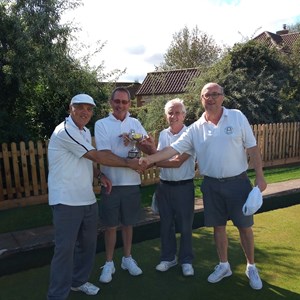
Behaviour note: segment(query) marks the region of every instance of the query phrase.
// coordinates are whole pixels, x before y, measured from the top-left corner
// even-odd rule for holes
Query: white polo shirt
[[[51,136],[48,148],[49,171],[48,178],[49,201],[49,205],[62,204],[73,206],[88,205],[95,203],[96,201],[95,195],[93,191],[93,162],[90,160],[83,157],[82,156],[89,151],[95,149],[91,144],[91,136],[90,132],[86,127],[81,131],[74,123],[70,115],[66,120],[57,126]]]
[[[160,168],[160,179],[168,181],[177,181],[190,179],[194,178],[195,172],[195,154],[194,150],[186,151],[191,156],[178,168]],[[159,137],[158,146],[157,150],[161,150],[166,147],[171,145],[174,142],[179,139],[180,136],[188,129],[185,125],[178,134],[173,134],[170,129],[170,127],[161,131]]]
[[[235,176],[247,170],[248,168],[246,149],[256,146],[256,141],[251,127],[246,117],[241,111],[233,109],[227,109],[223,107],[223,113],[218,125],[206,121],[203,114],[200,119],[193,123],[183,135],[176,142],[171,145],[174,149],[180,153],[184,153],[193,149],[195,150],[201,174],[216,178],[222,178]]]
[[[95,124],[95,138],[96,146],[97,150],[109,150],[118,156],[126,158],[130,149],[132,148],[132,145],[125,146],[123,142],[123,138],[120,136],[124,133],[129,133],[132,128],[136,133],[140,133],[146,135],[147,133],[141,124],[137,119],[130,117],[130,114],[128,112],[125,119],[121,121],[115,118],[111,112],[108,117],[98,120]],[[113,186],[136,185],[141,184],[141,179],[139,174],[135,171],[129,168],[123,167],[113,167],[101,165],[101,170],[111,181]]]

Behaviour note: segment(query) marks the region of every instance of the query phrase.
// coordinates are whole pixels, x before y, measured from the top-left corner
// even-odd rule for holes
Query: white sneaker
[[[122,257],[121,269],[122,268],[124,270],[128,270],[131,276],[137,276],[142,274],[142,270],[138,267],[137,262],[130,256],[128,257]]]
[[[177,265],[177,260],[176,258],[172,261],[162,261],[156,266],[156,270],[162,272],[164,272],[168,270],[172,267]]]
[[[228,277],[232,275],[232,272],[229,263],[226,265],[228,266],[224,265],[218,264],[215,268],[214,272],[210,274],[207,280],[211,283],[215,283],[221,281],[224,277]]]
[[[100,277],[99,276],[99,281],[103,283],[108,283],[112,280],[112,276],[115,272],[115,269],[113,261],[109,261],[111,262],[106,262],[104,266],[102,268],[101,266],[102,270]]]
[[[86,282],[86,283],[78,287],[71,287],[71,290],[74,291],[80,291],[86,294],[87,295],[96,295],[100,289],[101,288],[99,288],[92,284],[88,282]]]
[[[193,276],[194,274],[194,270],[192,264],[185,263],[187,264],[182,264],[182,271],[184,276]]]
[[[263,285],[261,280],[257,269],[255,265],[253,266],[248,266],[246,269],[245,273],[246,275],[249,279],[249,283],[252,288],[256,290],[257,290],[261,289]]]

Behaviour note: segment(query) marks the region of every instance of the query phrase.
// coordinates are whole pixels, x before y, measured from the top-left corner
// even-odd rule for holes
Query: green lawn
[[[195,276],[186,279],[182,276],[180,266],[175,267],[164,273],[155,272],[155,265],[159,262],[160,240],[156,239],[139,243],[133,245],[133,256],[138,262],[143,271],[143,276],[133,277],[119,267],[122,254],[121,249],[117,249],[115,255],[116,272],[111,283],[107,284],[99,284],[98,279],[100,268],[105,259],[104,253],[97,254],[94,268],[90,280],[101,287],[100,293],[94,297],[72,292],[67,300],[88,299],[123,300],[132,299],[154,300],[158,299],[169,300],[197,300],[201,299],[208,300],[282,300],[300,300],[299,268],[300,254],[300,205],[295,205],[290,207],[267,212],[256,215],[254,228],[256,248],[256,264],[259,269],[264,286],[262,290],[258,291],[252,290],[244,273],[245,267],[245,259],[239,244],[237,231],[230,221],[228,224],[229,246],[229,258],[233,272],[232,276],[216,284],[207,283],[207,277],[217,262],[217,257],[213,240],[212,230],[208,228],[201,228],[193,231],[195,258],[194,262]],[[0,277],[0,283],[1,299],[10,300],[36,300],[45,299],[49,277],[49,265],[10,275]]]
[[[42,205],[38,205],[11,209],[3,211],[0,211],[0,233],[8,232],[43,226],[47,225],[52,224],[52,214],[50,208],[46,203]],[[265,170],[265,176],[268,183],[272,183],[277,182],[300,178],[300,170],[299,166],[289,166],[291,167],[275,168],[270,168]],[[145,207],[150,206],[152,198],[153,193],[155,189],[155,184],[150,186],[145,186],[141,188],[142,192],[142,205]],[[199,186],[200,186],[202,179],[195,179],[195,191],[196,197],[202,197]],[[254,179],[254,171],[248,171],[248,175],[253,182]]]

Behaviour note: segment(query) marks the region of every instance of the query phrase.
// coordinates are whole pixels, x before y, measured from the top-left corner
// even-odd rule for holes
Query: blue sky
[[[186,26],[191,30],[197,25],[199,30],[214,38],[217,44],[231,46],[235,43],[241,41],[245,38],[252,38],[264,31],[275,32],[282,29],[283,24],[294,24],[300,21],[300,5],[299,0],[286,0],[282,1],[266,0],[176,0],[169,1],[159,0],[146,1],[130,0],[111,0],[107,1],[91,0],[82,0],[83,5],[65,15],[63,21],[72,21],[82,30],[75,35],[80,42],[90,46],[90,51],[94,50],[98,41],[107,43],[99,54],[93,56],[91,64],[96,66],[104,61],[105,73],[118,69],[122,70],[126,69],[126,73],[117,81],[137,81],[142,82],[148,72],[153,72],[162,60],[173,39],[173,35],[181,30]]]

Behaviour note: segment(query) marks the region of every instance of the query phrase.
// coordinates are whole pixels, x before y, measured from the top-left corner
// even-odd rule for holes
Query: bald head
[[[223,87],[216,83],[212,82],[205,84],[201,91],[201,95],[199,96],[203,97],[202,96],[205,92],[206,91],[213,88],[217,88],[219,93],[223,94]]]

